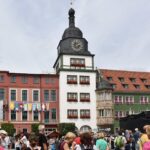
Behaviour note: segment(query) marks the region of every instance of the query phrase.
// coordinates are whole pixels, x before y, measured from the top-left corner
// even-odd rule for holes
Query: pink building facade
[[[1,122],[9,122],[14,124],[17,133],[21,131],[27,132],[31,132],[31,125],[35,123],[40,123],[45,124],[46,128],[46,131],[50,131],[57,128],[57,124],[59,123],[59,76],[54,74],[34,74],[16,73],[12,73],[5,71],[0,71],[0,100],[3,104],[3,113],[1,118]]]

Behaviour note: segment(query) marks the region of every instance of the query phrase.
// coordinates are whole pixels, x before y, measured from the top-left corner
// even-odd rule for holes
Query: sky
[[[84,38],[86,38],[89,44],[89,51],[93,54],[95,54],[95,67],[105,69],[129,70],[136,71],[150,71],[150,0],[74,0],[73,8],[76,10],[75,18],[76,26],[82,30]],[[54,72],[53,65],[57,57],[57,47],[64,31],[68,26],[68,11],[70,8],[70,0],[0,0],[0,70],[22,73],[50,73]]]

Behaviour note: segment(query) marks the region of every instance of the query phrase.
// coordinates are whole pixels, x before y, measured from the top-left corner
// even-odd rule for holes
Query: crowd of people
[[[34,133],[26,134],[21,133],[15,136],[15,140],[14,138],[8,136],[6,131],[4,130],[0,130],[0,150],[150,150],[150,125],[145,125],[143,128],[145,132],[142,133],[137,127],[133,133],[131,130],[124,130],[126,131],[121,130],[116,133],[117,134],[112,134],[101,131],[97,133],[91,132],[82,132],[78,133],[68,132],[65,136],[59,137],[54,136],[49,138],[45,136],[45,129],[44,125],[39,125],[39,133],[37,134]]]

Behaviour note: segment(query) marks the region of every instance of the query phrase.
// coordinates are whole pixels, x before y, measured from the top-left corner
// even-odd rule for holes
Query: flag
[[[32,104],[30,102],[28,105],[28,110],[31,111],[32,111]]]
[[[10,110],[14,110],[14,106],[15,108],[14,103],[14,102],[10,102]]]

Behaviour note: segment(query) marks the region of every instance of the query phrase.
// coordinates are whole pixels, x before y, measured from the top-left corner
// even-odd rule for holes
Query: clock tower
[[[71,8],[68,13],[69,15],[69,26],[64,32],[62,38],[59,43],[57,48],[58,54],[58,56],[55,62],[54,67],[55,70],[58,75],[59,73],[59,91],[60,91],[59,95],[60,123],[67,122],[74,122],[78,130],[82,130],[82,131],[94,129],[96,128],[96,96],[95,92],[96,88],[96,71],[94,68],[94,56],[88,49],[88,43],[86,39],[84,38],[81,30],[75,26],[75,10]]]

